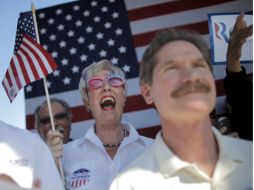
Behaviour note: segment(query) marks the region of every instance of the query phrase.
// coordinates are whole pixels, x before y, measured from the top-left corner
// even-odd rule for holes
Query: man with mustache
[[[151,190],[158,189],[162,190],[171,189],[202,190],[218,189],[229,190],[252,189],[253,185],[252,170],[252,142],[221,135],[219,131],[212,126],[209,115],[215,106],[216,98],[216,89],[209,57],[209,50],[207,45],[203,40],[200,35],[182,30],[171,29],[159,33],[154,37],[151,43],[144,53],[140,67],[140,84],[143,97],[148,104],[154,104],[159,114],[162,128],[156,137],[155,143],[142,154],[115,178],[109,190]]]

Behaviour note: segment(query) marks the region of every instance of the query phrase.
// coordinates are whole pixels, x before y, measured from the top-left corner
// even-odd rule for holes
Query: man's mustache
[[[179,87],[174,91],[172,93],[172,97],[179,97],[179,96],[194,92],[201,92],[205,93],[210,92],[211,89],[210,86],[202,82],[198,81],[199,82],[189,82],[185,83]]]

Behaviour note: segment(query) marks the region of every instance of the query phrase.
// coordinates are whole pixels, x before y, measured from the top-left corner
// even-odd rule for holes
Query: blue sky
[[[31,10],[31,3],[34,3],[36,9],[43,8],[63,3],[74,1],[75,0],[33,0],[35,1],[29,0],[1,0],[0,13],[0,73],[0,82],[1,80],[0,89],[0,120],[5,122],[16,126],[21,128],[25,128],[25,111],[24,98],[24,94],[23,90],[19,92],[18,96],[15,99],[11,104],[2,86],[2,80],[8,67],[10,61],[13,54],[13,52],[16,30],[17,22],[20,12],[23,12]]]

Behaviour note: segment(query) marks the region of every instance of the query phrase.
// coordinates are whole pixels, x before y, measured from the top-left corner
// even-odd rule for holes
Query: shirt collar
[[[177,171],[189,165],[188,163],[181,160],[169,149],[162,138],[162,133],[160,132],[158,132],[157,136],[156,134],[156,139],[153,146],[154,155],[156,160],[162,173],[165,177],[169,177],[170,176]]]
[[[134,127],[130,124],[130,123],[126,122],[121,123],[123,124],[125,128],[129,133],[129,135],[123,140],[122,144],[125,145],[138,140],[141,139],[138,137],[140,137],[138,133]],[[143,142],[142,139],[141,141]]]
[[[122,123],[127,131],[129,132],[129,136],[125,138],[124,139],[121,146],[119,147],[121,147],[128,144],[136,141],[145,145],[146,143],[140,136],[137,131],[130,123],[126,122],[122,122]],[[93,143],[99,147],[103,148],[103,145],[101,141],[95,133],[94,130],[94,125],[92,125],[87,131],[85,135],[82,138],[79,145],[82,146],[87,140]]]
[[[242,149],[242,147],[237,147],[240,143],[236,141],[240,141],[239,139],[222,135],[216,128],[213,128],[214,135],[216,139],[219,151],[219,155],[217,163],[214,171],[213,178],[216,179],[222,179],[226,177],[229,174],[240,164],[245,160],[247,160],[243,157],[246,156],[238,151]]]
[[[97,136],[94,131],[95,131],[94,129],[94,125],[91,125],[85,134],[81,139],[79,143],[79,146],[82,146],[86,141],[90,141],[91,142],[99,147],[103,148],[103,145],[101,141]]]
[[[238,141],[239,139],[231,137],[225,136],[223,136],[214,126],[213,128],[213,132],[216,139],[219,150],[219,160],[230,160],[228,159],[238,162],[243,162],[241,161],[245,160],[242,154],[238,154],[236,151],[232,151],[232,140],[235,141],[235,140]]]
[[[189,163],[182,160],[173,153],[167,146],[162,138],[161,132],[160,132],[156,135],[156,139],[155,142],[153,146],[153,150],[155,158],[163,175],[166,177],[172,176],[173,174],[183,168],[191,167],[198,168],[194,165]],[[213,128],[213,132],[215,136],[218,145],[219,151],[219,156],[214,173],[216,175],[216,169],[219,168],[218,165],[224,165],[224,168],[227,167],[227,171],[226,169],[222,174],[221,172],[223,171],[217,172],[217,173],[221,173],[220,178],[221,177],[225,176],[229,173],[235,168],[237,164],[242,162],[244,159],[243,155],[235,151],[232,151],[232,141],[231,137],[226,137],[220,134],[220,133],[217,129]],[[236,140],[238,139],[233,139]]]

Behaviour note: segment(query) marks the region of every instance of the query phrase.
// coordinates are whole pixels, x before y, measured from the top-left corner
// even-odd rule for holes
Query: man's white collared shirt
[[[133,162],[115,178],[111,186],[110,190],[152,190],[156,189],[163,190],[252,190],[253,185],[252,150],[252,142],[238,139],[221,135],[216,129],[213,129],[219,148],[219,156],[212,179],[193,164],[188,163],[182,160],[178,157],[167,147],[162,138],[160,133],[157,134],[154,144]]]

